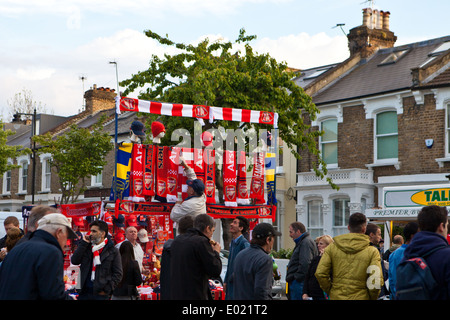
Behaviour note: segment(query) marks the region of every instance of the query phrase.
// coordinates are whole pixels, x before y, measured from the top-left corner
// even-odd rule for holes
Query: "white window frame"
[[[2,192],[3,195],[10,195],[11,193],[11,170],[7,170],[3,175]],[[12,160],[8,158],[7,162],[9,165],[13,164]],[[8,185],[9,185],[9,189],[8,190]],[[9,181],[9,184],[8,183]]]
[[[445,158],[450,158],[450,123],[449,119],[450,115],[450,101],[447,101],[445,105],[445,124],[446,128],[445,135]]]
[[[29,171],[30,159],[28,156],[22,156],[17,158],[17,162],[20,167],[18,171],[19,171],[18,186],[18,193],[26,194],[27,192],[27,187],[29,175]],[[27,182],[24,186],[23,180],[24,178],[23,171],[23,164],[27,163]]]
[[[103,170],[97,175],[91,175],[91,187],[99,187],[103,186]]]
[[[51,190],[51,166],[49,172],[47,172],[47,164],[51,158],[51,154],[47,153],[45,154],[40,155],[41,169],[41,192],[50,192]],[[49,184],[47,187],[47,176],[49,179]]]
[[[339,134],[337,129],[337,138],[338,139],[331,141],[323,141],[322,136],[319,137],[319,141],[320,151],[323,156],[323,145],[326,144],[336,143],[337,148]],[[338,124],[339,122],[337,118],[326,118],[321,120],[319,124],[320,125],[320,129],[322,132],[323,122],[331,120],[335,120],[336,122],[336,126],[338,130]],[[336,163],[327,163],[327,169],[333,169],[338,168],[338,159],[336,159]]]
[[[390,164],[397,163],[398,161],[398,156],[395,158],[378,159],[378,138],[381,137],[396,136],[397,138],[397,149],[398,147],[398,126],[397,127],[397,132],[395,133],[377,135],[377,126],[378,116],[383,113],[388,112],[393,112],[397,115],[399,114],[395,111],[397,110],[388,109],[386,110],[381,110],[375,114],[374,121],[374,126],[373,130],[374,138],[374,162],[377,164]],[[398,120],[397,119],[397,124],[398,124]],[[397,153],[398,155],[398,150]]]
[[[323,199],[309,199],[306,201],[307,217],[307,227],[308,231],[313,239],[317,236],[323,235],[324,225],[323,203]],[[313,213],[310,212],[310,203],[314,202],[315,201],[321,203],[318,205],[319,209],[318,215],[319,214],[320,216],[318,217],[319,221],[319,225],[315,226],[311,226],[310,221],[310,214],[316,214],[315,212]]]

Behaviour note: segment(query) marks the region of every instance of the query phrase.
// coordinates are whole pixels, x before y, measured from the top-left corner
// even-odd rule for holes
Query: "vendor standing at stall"
[[[171,212],[170,217],[173,221],[178,223],[181,218],[188,215],[194,217],[200,214],[206,214],[206,203],[205,186],[201,179],[197,179],[196,175],[193,169],[187,165],[185,161],[181,157],[181,164],[184,168],[185,173],[188,179],[186,183],[188,187],[187,188],[187,198],[183,201],[177,201],[173,207]]]

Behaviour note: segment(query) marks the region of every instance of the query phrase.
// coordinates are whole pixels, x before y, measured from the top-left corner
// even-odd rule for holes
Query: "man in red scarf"
[[[80,274],[81,272],[80,283],[81,289],[79,293],[78,300],[109,300],[114,289],[122,279],[122,265],[119,251],[115,246],[108,234],[108,225],[103,220],[95,220],[89,226],[90,230],[90,234],[84,236],[78,247],[72,256],[71,261],[73,265],[80,265]]]

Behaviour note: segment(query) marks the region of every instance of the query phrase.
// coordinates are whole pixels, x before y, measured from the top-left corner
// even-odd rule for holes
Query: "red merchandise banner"
[[[263,218],[275,220],[276,214],[276,206],[272,205],[255,205],[231,207],[219,204],[207,204],[207,214],[215,218],[233,218],[240,215],[244,216],[247,218]],[[115,214],[119,215],[120,214],[125,215],[129,214],[142,215],[165,215],[170,217],[170,213],[174,205],[173,203],[141,202],[134,202],[126,200],[117,200],[116,210]]]
[[[258,218],[259,219],[272,219],[272,221],[275,221],[276,215],[276,206],[270,205],[243,206],[233,207],[228,207],[223,205],[217,204],[208,204],[207,207],[207,214],[216,219],[221,218],[234,218],[237,216],[242,216],[248,219]]]
[[[238,151],[237,154],[238,167],[237,188],[237,203],[240,204],[247,205],[250,203],[249,198],[247,184],[247,175],[246,160],[246,156],[244,151]]]
[[[265,203],[264,194],[264,155],[263,151],[258,153],[254,153],[254,164],[253,173],[250,191],[250,198],[254,200],[254,204],[261,204]]]
[[[130,187],[130,192],[129,199],[135,201],[146,201],[143,193],[144,189],[144,183],[143,179],[144,175],[144,166],[145,156],[144,149],[142,144],[133,144],[131,159]]]
[[[164,151],[168,149],[164,146],[157,146],[156,165],[156,186],[155,184],[156,191],[156,195],[160,197],[165,198],[167,194],[167,172],[165,155],[168,154]]]
[[[200,148],[194,148],[192,149],[193,155],[193,168],[196,175],[197,179],[200,179],[204,184],[205,182],[205,168],[204,170],[205,165],[203,159],[203,150]]]
[[[173,147],[171,148],[165,148],[165,157],[167,165],[167,202],[176,202],[178,199],[178,169],[180,161],[180,147]]]
[[[90,216],[97,215],[101,213],[101,208],[102,204],[101,200],[96,202],[92,202],[72,204],[63,204],[59,206],[59,209],[61,213],[68,217]]]
[[[206,203],[208,204],[215,203],[215,187],[216,189],[215,180],[215,149],[204,148],[204,155],[205,177],[205,191],[207,200]]]
[[[237,202],[236,199],[237,195],[236,190],[237,182],[236,161],[235,152],[233,151],[225,150],[224,154],[223,173],[223,192],[224,202],[226,206],[237,206]]]
[[[151,196],[155,195],[154,189],[155,171],[155,163],[157,146],[153,145],[145,145],[145,152],[144,175],[144,189],[143,194],[147,196]]]

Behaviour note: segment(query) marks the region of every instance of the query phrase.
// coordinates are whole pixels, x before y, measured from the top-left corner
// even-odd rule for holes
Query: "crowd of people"
[[[426,256],[426,262],[436,282],[430,292],[429,299],[448,299],[450,290],[450,247],[447,239],[448,213],[445,207],[427,206],[420,211],[417,221],[406,223],[402,235],[396,235],[390,248],[384,252],[379,245],[381,241],[381,231],[379,225],[368,223],[364,213],[354,213],[349,216],[348,232],[334,237],[325,234],[314,240],[301,222],[292,222],[289,227],[289,235],[295,243],[286,271],[287,298],[291,300],[357,300],[400,299],[406,290],[397,282],[402,282],[405,274],[397,275],[397,268],[407,259]],[[107,222],[97,219],[89,223],[89,232],[80,237],[73,229],[71,221],[55,208],[41,205],[32,209],[25,232],[20,227],[16,217],[8,217],[4,222],[6,234],[0,241],[0,300],[75,299],[66,289],[63,278],[63,267],[64,250],[68,240],[77,240],[77,246],[70,259],[72,264],[80,267],[79,288],[76,300],[130,300],[139,298],[138,287],[143,283],[142,248],[138,240],[138,229],[131,227],[126,229],[124,241],[116,243],[109,233]],[[210,279],[222,280],[226,300],[271,300],[274,275],[274,261],[270,254],[276,237],[281,235],[270,223],[259,223],[250,231],[250,221],[240,216],[235,217],[230,224],[231,239],[226,275],[221,278],[222,264],[220,256],[221,246],[211,238],[216,228],[215,220],[205,213],[195,214],[186,213],[177,219],[177,236],[165,242],[161,257],[160,300],[211,300]]]

